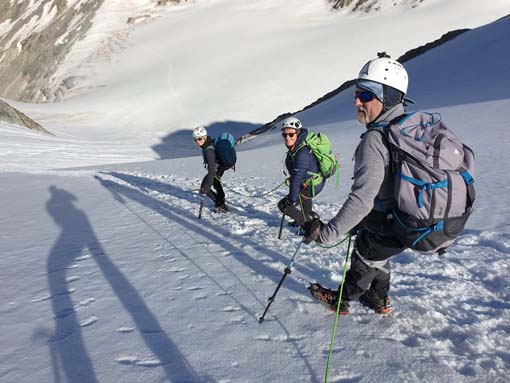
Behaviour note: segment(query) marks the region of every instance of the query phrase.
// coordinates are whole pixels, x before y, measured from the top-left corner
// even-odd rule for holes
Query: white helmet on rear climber
[[[203,126],[199,126],[199,127],[194,128],[193,133],[193,138],[198,138],[205,137],[207,136],[207,132],[205,128]]]

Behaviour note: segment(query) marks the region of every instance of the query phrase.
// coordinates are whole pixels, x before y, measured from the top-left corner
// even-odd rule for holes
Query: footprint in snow
[[[98,318],[94,315],[89,318],[82,321],[80,321],[80,327],[87,327],[97,322],[98,320]]]
[[[60,334],[55,334],[51,336],[48,340],[49,343],[57,343],[63,341],[64,341],[70,337],[74,334],[74,331],[72,330],[64,330],[60,332],[58,333]]]
[[[233,312],[242,310],[238,307],[228,306],[220,310],[223,312]]]
[[[232,318],[230,321],[230,323],[235,324],[246,324],[245,316],[241,315],[240,316]]]
[[[47,300],[51,298],[51,295],[48,294],[38,297],[32,299],[31,302],[31,303],[35,303],[40,302]]]
[[[76,261],[83,261],[88,259],[92,257],[92,255],[90,254],[86,254],[82,256],[80,256],[75,258]]]
[[[176,259],[174,258],[172,258],[172,256],[168,254],[161,254],[156,256],[157,259],[163,259],[167,262],[172,262],[170,263],[176,262]]]
[[[77,304],[75,308],[77,309],[83,307],[87,306],[96,301],[95,298],[91,297],[92,298],[85,299],[81,301]]]
[[[233,293],[226,291],[218,291],[220,292],[216,292],[215,295],[216,296],[225,296],[230,295]]]
[[[193,287],[188,287],[187,290],[192,291],[198,290],[202,290],[206,288],[205,287],[197,286],[191,286]]]

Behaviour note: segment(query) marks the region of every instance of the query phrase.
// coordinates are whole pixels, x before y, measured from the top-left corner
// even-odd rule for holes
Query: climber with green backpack
[[[289,193],[277,204],[281,212],[295,221],[289,225],[299,227],[312,218],[317,216],[312,210],[312,199],[320,193],[327,178],[338,173],[338,162],[336,158],[331,152],[331,144],[326,136],[320,133],[315,134],[302,127],[301,121],[294,117],[290,117],[283,120],[281,127],[283,140],[288,150],[285,160],[288,177]]]

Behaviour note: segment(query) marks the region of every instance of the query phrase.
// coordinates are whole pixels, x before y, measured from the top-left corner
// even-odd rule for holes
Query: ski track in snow
[[[510,358],[510,354],[504,340],[510,328],[509,323],[510,294],[507,281],[509,266],[503,260],[510,252],[510,238],[491,232],[467,233],[444,255],[420,255],[409,250],[392,260],[393,271],[391,297],[395,312],[388,318],[380,318],[354,302],[351,315],[341,319],[339,343],[345,340],[354,326],[360,327],[364,337],[379,337],[396,340],[408,348],[418,350],[421,354],[453,369],[465,377],[484,375],[496,379],[504,377]],[[242,197],[226,190],[227,200],[231,208],[228,214],[213,213],[211,201],[206,201],[201,221],[197,221],[198,201],[197,193],[190,193],[199,182],[193,179],[136,172],[98,174],[101,179],[109,181],[113,192],[116,186],[132,188],[150,196],[160,208],[162,203],[182,219],[202,225],[205,231],[225,236],[224,240],[239,250],[226,251],[223,246],[199,239],[196,235],[184,230],[181,235],[192,237],[194,246],[199,246],[212,257],[211,262],[221,262],[221,257],[246,257],[245,253],[253,257],[253,261],[261,264],[252,272],[252,281],[264,285],[260,291],[272,292],[299,239],[286,228],[284,242],[276,239],[280,219],[275,206],[280,194],[276,193],[259,199]],[[333,287],[340,281],[343,269],[338,259],[343,259],[346,248],[342,247],[342,256],[338,255],[338,248],[326,250],[313,245],[302,252],[296,264],[294,273],[286,281],[287,287],[293,278],[303,284],[315,278]],[[294,309],[289,315],[330,315],[308,296],[289,293],[288,289],[281,289],[278,296],[279,304],[286,300]],[[185,284],[176,286],[173,290],[184,290],[192,300],[209,300],[208,286],[194,283],[191,274],[184,274],[176,279]],[[238,312],[245,309],[237,301],[218,310],[232,316],[226,322],[242,326],[253,321],[259,313],[250,312],[251,318]],[[266,334],[255,337],[254,341],[275,342],[302,342],[306,336],[300,334],[279,336]],[[148,366],[159,362],[130,356],[117,358],[118,363]],[[235,190],[241,193],[261,193],[265,190],[256,190],[248,183],[238,180]],[[316,208],[321,215],[331,216],[339,207],[320,204],[320,198]],[[170,263],[174,259],[159,246],[155,246],[156,260]],[[181,274],[188,271],[187,266],[160,267],[159,272]],[[224,293],[215,293],[216,298],[227,294],[233,286],[224,281],[218,286]],[[356,378],[337,370],[331,381]],[[267,316],[267,321],[273,321],[277,307],[272,307]],[[483,253],[487,263],[481,265],[475,256]],[[259,304],[265,305],[266,296],[258,296]],[[171,223],[169,229],[178,231],[177,225]],[[257,251],[262,248],[269,249],[269,253]],[[173,254],[174,248],[165,249]]]

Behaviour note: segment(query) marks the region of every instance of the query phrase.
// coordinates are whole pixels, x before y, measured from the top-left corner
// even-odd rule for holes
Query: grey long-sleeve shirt
[[[358,224],[374,209],[384,210],[375,206],[376,198],[385,210],[391,210],[394,205],[393,191],[394,187],[394,177],[391,172],[389,151],[383,140],[382,133],[368,130],[363,136],[355,152],[354,180],[349,195],[337,215],[321,228],[318,241],[322,243],[329,243],[336,242]],[[390,121],[404,113],[403,104],[398,104],[380,117],[377,122]]]

